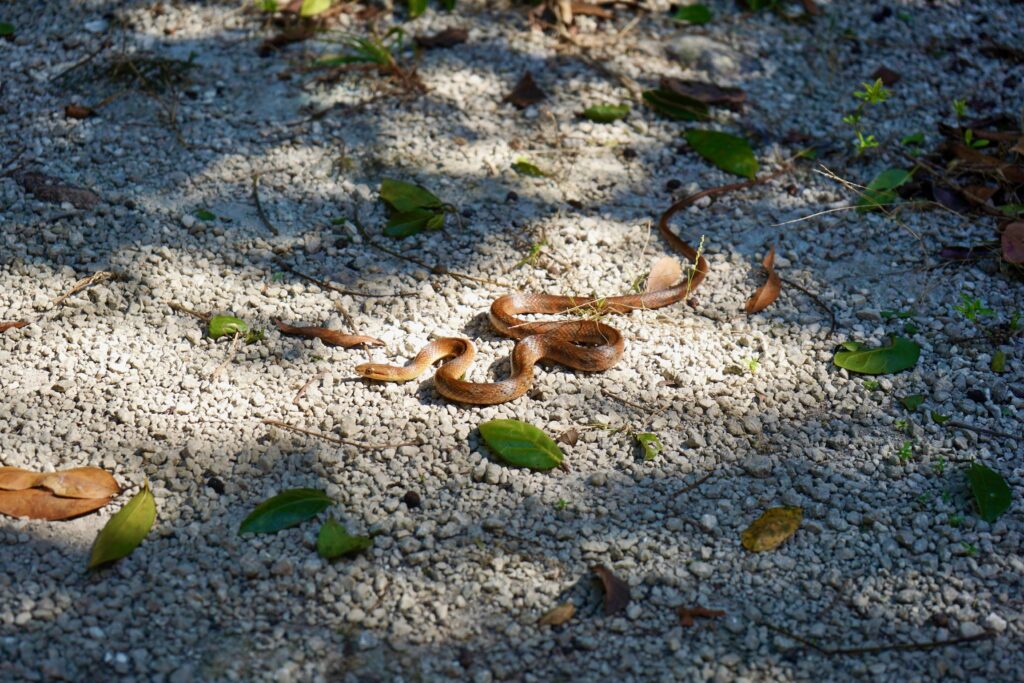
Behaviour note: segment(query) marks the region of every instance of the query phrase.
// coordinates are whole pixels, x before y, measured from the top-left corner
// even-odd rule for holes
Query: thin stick
[[[104,41],[103,41],[97,49],[79,61],[50,78],[48,82],[53,82],[66,76],[73,71],[85,65],[97,56],[111,44],[110,38]]]
[[[324,370],[316,374],[305,383],[298,391],[293,399],[292,403],[297,405],[302,397],[316,381],[330,374],[328,371]]]
[[[837,320],[834,311],[822,301],[813,293],[801,285],[794,281],[780,276],[780,280],[785,284],[794,288],[800,291],[809,297],[817,306],[828,314],[830,318],[830,326],[828,332],[823,339],[829,339],[833,334],[837,325]]]
[[[279,236],[280,232],[270,220],[263,208],[260,198],[259,191],[259,183],[260,177],[258,173],[252,176],[252,195],[257,211],[258,216],[265,227],[275,236]]]
[[[311,431],[281,421],[270,419],[266,419],[262,422],[267,425],[272,426],[318,438],[341,445],[346,445],[373,450],[381,450],[399,447],[409,445],[421,445],[421,442],[415,441],[392,444],[375,444],[352,441],[331,436],[326,434]]]
[[[373,298],[377,298],[417,296],[417,293],[411,292],[379,293],[371,293],[341,288],[326,281],[310,276],[299,271],[289,264],[281,260],[277,260],[277,265],[284,270],[302,279],[317,285],[323,289],[346,295]]]
[[[171,301],[168,301],[164,303],[173,310],[189,315],[193,316],[205,322],[209,320],[213,315],[209,313],[201,313],[193,310]]]
[[[846,656],[866,654],[872,654],[890,651],[905,651],[928,650],[946,646],[991,639],[995,637],[992,633],[987,632],[975,635],[920,643],[911,642],[848,648],[829,648],[821,646],[813,641],[788,631],[772,624],[761,622],[767,628],[792,639],[822,654],[829,656]]]
[[[88,287],[114,277],[114,273],[107,271],[100,271],[92,275],[77,281],[67,292],[53,300],[53,306],[59,305],[69,297]]]
[[[212,373],[210,379],[212,381],[216,380],[220,374],[234,359],[241,345],[242,336],[240,332],[236,332],[233,339],[228,355],[225,359]]]
[[[1006,433],[975,426],[955,420],[950,420],[943,425],[949,428],[956,428],[963,429],[1001,438],[1016,439],[1020,437]]]
[[[675,494],[677,497],[687,493],[695,489],[701,485],[714,475],[714,470],[711,471],[696,481],[688,485],[679,491]]]

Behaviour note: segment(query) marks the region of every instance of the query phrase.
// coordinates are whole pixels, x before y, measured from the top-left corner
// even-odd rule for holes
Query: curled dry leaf
[[[0,514],[52,521],[71,519],[94,511],[110,503],[110,497],[88,499],[59,497],[49,491],[35,488],[30,489],[15,491],[0,491]]]
[[[92,467],[82,467],[46,474],[42,476],[36,485],[48,489],[58,496],[72,498],[86,499],[97,498],[108,498],[118,493],[120,489],[112,475],[103,469]]]
[[[315,327],[309,326],[305,327],[289,325],[280,321],[274,321],[281,334],[300,336],[319,339],[326,344],[340,346],[347,348],[358,346],[383,346],[384,342],[373,337],[358,335],[352,335],[322,327]]]
[[[78,209],[91,209],[102,200],[99,195],[85,188],[69,185],[57,178],[36,172],[22,172],[14,175],[14,179],[28,192],[41,200],[54,203],[68,202]]]
[[[610,19],[614,18],[614,14],[611,10],[597,4],[593,4],[585,2],[571,2],[571,11],[573,15],[590,16],[602,19]]]
[[[40,473],[13,467],[0,467],[0,490],[17,491],[32,488],[37,486],[39,481],[44,475]]]
[[[682,268],[679,260],[673,257],[665,256],[655,261],[648,276],[645,291],[648,292],[653,292],[668,288],[682,278]]]
[[[416,36],[415,41],[418,46],[425,48],[449,48],[459,44],[465,43],[468,39],[468,31],[463,28],[449,28],[429,36]]]
[[[725,616],[727,612],[720,610],[713,610],[698,605],[693,607],[689,607],[681,606],[677,608],[680,625],[684,627],[692,627],[695,623],[695,618],[720,618]]]
[[[741,534],[741,541],[744,548],[752,552],[761,552],[775,549],[796,532],[802,520],[803,510],[798,507],[775,507],[767,510]]]
[[[781,279],[774,270],[775,249],[773,245],[763,259],[762,264],[767,272],[767,280],[765,284],[758,288],[746,303],[746,311],[749,315],[763,310],[773,303],[778,297],[781,291],[782,283]]]
[[[29,321],[19,320],[17,321],[0,321],[0,333],[5,332],[10,329],[17,329],[25,327],[29,325]]]
[[[592,567],[592,571],[600,581],[604,590],[604,610],[606,615],[613,615],[625,609],[631,599],[631,593],[628,584],[616,576],[605,565],[596,565]]]
[[[739,88],[719,86],[715,84],[702,81],[680,79],[669,77],[663,77],[660,82],[661,88],[686,98],[690,98],[709,106],[722,106],[735,111],[742,111],[746,98],[746,92]]]
[[[1005,261],[1014,264],[1024,264],[1024,222],[1014,222],[1007,225],[1004,229],[1001,236],[1002,255]]]
[[[567,602],[554,607],[539,618],[537,624],[542,625],[559,626],[570,620],[575,615],[575,605],[571,602]]]
[[[536,83],[531,73],[527,71],[523,75],[510,94],[506,96],[505,100],[511,103],[519,109],[523,109],[537,103],[546,98],[546,93],[544,93]]]

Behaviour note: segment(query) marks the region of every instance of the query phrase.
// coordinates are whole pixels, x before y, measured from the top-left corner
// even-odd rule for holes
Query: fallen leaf
[[[912,172],[903,169],[891,168],[881,172],[871,180],[857,202],[858,210],[863,211],[883,208],[896,202],[898,196],[894,190],[912,179]]]
[[[429,49],[432,48],[449,48],[459,44],[465,43],[468,39],[468,31],[463,28],[449,28],[429,36],[416,36],[414,40],[418,46]]]
[[[782,283],[780,276],[774,270],[775,251],[773,245],[763,259],[762,264],[767,273],[767,280],[764,285],[758,288],[746,303],[746,313],[752,314],[762,311],[774,302],[778,297],[781,291]]]
[[[379,193],[382,199],[396,212],[409,212],[421,209],[440,209],[443,205],[442,200],[435,195],[419,185],[391,178],[384,178],[381,182]]]
[[[748,142],[742,138],[717,131],[692,129],[685,132],[685,139],[701,156],[723,170],[747,178],[754,178],[759,170],[759,165]]]
[[[357,346],[379,346],[385,344],[381,340],[367,336],[347,334],[323,327],[304,326],[300,327],[289,325],[276,319],[275,323],[278,329],[282,334],[299,336],[319,339],[326,344],[349,348]]]
[[[702,81],[663,77],[660,82],[661,89],[699,102],[708,106],[723,106],[735,111],[741,111],[745,105],[746,93],[742,89],[734,87],[725,87]]]
[[[871,81],[881,80],[884,86],[891,86],[897,83],[901,78],[900,74],[882,65],[877,68],[870,76]]]
[[[329,9],[332,3],[332,0],[303,0],[301,4],[299,14],[303,17],[311,17],[322,13]]]
[[[943,246],[939,253],[939,257],[945,261],[960,262],[974,261],[985,257],[989,255],[990,249],[984,246],[966,247],[953,245]]]
[[[317,540],[317,550],[319,555],[326,559],[332,559],[361,552],[369,548],[372,544],[372,538],[365,536],[353,536],[349,534],[344,526],[331,516],[321,527]]]
[[[482,437],[489,448],[493,451],[505,462],[512,465],[541,471],[549,470],[562,464],[564,455],[556,443],[541,430],[527,423],[511,419],[498,419],[483,423],[479,427]]]
[[[602,105],[596,105],[589,107],[582,112],[582,116],[591,121],[599,123],[610,123],[623,118],[629,114],[631,108],[626,104],[606,104]]]
[[[944,185],[930,182],[932,195],[934,200],[941,205],[957,213],[965,213],[970,210],[972,206],[970,202],[965,199],[961,193]]]
[[[54,495],[52,492],[36,488],[16,491],[0,491],[0,513],[15,517],[25,517],[53,521],[69,519],[92,512],[110,503],[110,498],[91,499],[65,498]]]
[[[524,176],[540,178],[549,176],[548,174],[532,163],[525,159],[520,158],[511,164],[511,168],[519,174]]]
[[[560,434],[556,441],[570,445],[574,445],[578,442],[579,434],[578,430],[575,428],[571,428]]]
[[[15,491],[28,489],[38,486],[38,483],[44,474],[19,468],[11,467],[0,467],[0,490]]]
[[[675,21],[684,21],[691,24],[700,25],[710,22],[712,18],[712,14],[707,6],[700,4],[693,4],[679,7],[672,16]]]
[[[1016,142],[1010,149],[1010,151],[1019,154],[1024,155],[1024,137],[1020,137]]]
[[[871,348],[859,342],[852,341],[842,343],[843,350],[835,352],[834,364],[840,367],[857,373],[875,375],[896,373],[913,367],[919,359],[921,347],[913,341],[895,335],[888,346]]]
[[[600,581],[604,591],[604,610],[606,615],[613,615],[623,610],[631,600],[631,593],[628,584],[616,576],[605,565],[596,565],[590,568]]]
[[[643,91],[642,96],[643,102],[660,114],[676,120],[689,121],[705,120],[709,117],[708,105],[694,98],[671,91],[661,85],[658,89]]]
[[[296,525],[315,516],[333,503],[323,490],[299,488],[286,490],[258,505],[242,522],[239,529],[239,534],[252,533],[273,533]]]
[[[1001,237],[1001,242],[1003,259],[1008,262],[1014,264],[1024,264],[1024,222],[1014,222],[1006,226],[1003,230]]]
[[[967,471],[967,477],[981,517],[988,523],[994,523],[1012,504],[1011,490],[1005,480],[999,473],[980,463],[974,462]]]
[[[97,536],[91,550],[88,568],[92,569],[121,558],[131,553],[143,540],[151,529],[156,517],[155,499],[147,484],[143,489],[130,500],[116,513],[111,518]]]
[[[990,367],[993,372],[1000,373],[1005,372],[1007,357],[1005,352],[1001,350],[997,350],[993,355],[991,360]]]
[[[530,72],[526,71],[520,79],[510,94],[504,99],[520,109],[524,109],[545,99],[546,95],[539,87],[536,83]]]
[[[62,203],[67,202],[79,209],[90,209],[102,201],[100,196],[88,189],[66,184],[58,178],[35,172],[23,172],[14,174],[14,178],[25,190],[41,200],[54,203]]]
[[[681,606],[676,609],[680,625],[684,627],[691,627],[695,625],[695,618],[720,618],[725,616],[727,612],[720,610],[713,610],[698,605],[693,607],[689,607]]]
[[[31,324],[27,321],[20,320],[16,321],[6,321],[0,322],[0,333],[5,332],[10,329],[17,329],[25,327]]]
[[[95,115],[95,111],[89,107],[77,104],[70,104],[65,107],[65,115],[67,118],[78,119],[85,119]]]
[[[610,19],[614,18],[614,13],[610,10],[601,6],[583,2],[571,2],[571,11],[573,15],[578,15],[591,16],[602,19]]]
[[[741,534],[741,541],[744,548],[752,552],[761,552],[775,549],[796,532],[802,520],[803,513],[800,507],[775,507],[767,510]]]
[[[570,620],[575,615],[575,605],[571,602],[565,602],[551,609],[540,617],[537,623],[540,625],[559,626]]]
[[[814,0],[800,0],[805,13],[811,16],[820,16],[822,13],[821,9],[818,7]]]
[[[56,495],[61,497],[85,499],[108,498],[117,494],[120,489],[114,477],[108,472],[102,469],[94,467],[83,467],[42,474],[35,486],[48,489]]]
[[[646,282],[645,291],[647,293],[659,291],[670,287],[681,279],[683,275],[682,271],[682,267],[678,259],[669,256],[665,256],[656,260],[652,266]]]
[[[925,397],[920,394],[913,394],[898,399],[904,408],[911,412],[915,411],[924,403]]]

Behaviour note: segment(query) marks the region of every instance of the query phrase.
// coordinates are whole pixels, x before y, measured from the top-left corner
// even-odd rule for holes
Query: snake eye
[[[376,380],[384,380],[388,379],[387,366],[371,363],[358,365],[354,370],[365,378]]]

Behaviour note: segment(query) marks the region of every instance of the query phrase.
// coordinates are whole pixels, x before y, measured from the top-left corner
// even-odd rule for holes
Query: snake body
[[[503,403],[524,395],[532,385],[534,366],[541,361],[551,361],[580,371],[595,372],[607,370],[616,364],[623,354],[624,340],[619,330],[597,320],[579,320],[526,322],[515,316],[526,314],[556,314],[577,313],[589,309],[604,313],[622,314],[639,309],[658,309],[688,298],[708,273],[707,260],[669,228],[669,219],[676,213],[701,198],[749,186],[749,181],[703,191],[687,197],[675,203],[661,215],[658,225],[660,233],[673,249],[695,264],[691,275],[675,285],[641,294],[594,298],[532,293],[509,294],[496,299],[490,307],[489,318],[492,326],[499,333],[517,341],[511,355],[511,373],[508,379],[492,383],[475,383],[461,379],[474,360],[475,348],[469,339],[450,337],[435,340],[425,347],[404,367],[373,363],[358,365],[355,370],[366,379],[395,382],[409,381],[419,376],[437,361],[450,359],[439,367],[434,376],[436,390],[443,396],[459,403],[486,405]]]

